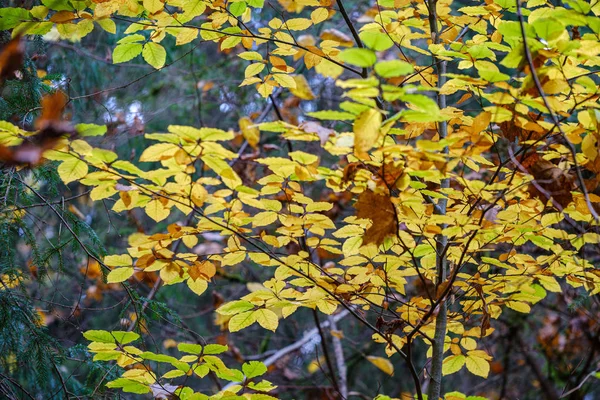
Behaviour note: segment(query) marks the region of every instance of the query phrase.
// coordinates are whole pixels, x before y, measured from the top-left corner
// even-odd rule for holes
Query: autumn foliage
[[[179,60],[169,56],[170,47],[213,42],[220,52],[245,63],[239,76],[227,76],[242,88],[252,88],[264,108],[227,123],[227,127],[183,126],[173,119],[162,132],[146,132],[143,152],[133,156],[97,143],[108,132],[105,124],[67,122],[62,111],[72,99],[60,86],[41,101],[41,113],[31,131],[11,122],[0,122],[0,160],[20,173],[43,162],[54,162],[63,184],[86,186],[90,199],[122,215],[139,215],[153,227],[130,234],[120,253],[100,257],[81,244],[79,251],[97,268],[91,299],[113,290],[129,293],[142,283],[151,293],[126,305],[121,329],[91,329],[83,332],[91,358],[120,366],[120,375],[105,386],[131,393],[186,399],[287,399],[286,390],[269,380],[275,364],[244,359],[234,342],[254,326],[279,336],[282,326],[299,315],[314,315],[319,336],[327,323],[333,349],[315,361],[332,382],[322,398],[349,398],[359,387],[346,379],[345,357],[353,346],[338,326],[349,319],[368,335],[378,350],[364,359],[387,377],[400,365],[407,374],[400,377],[411,389],[387,393],[367,393],[365,398],[470,399],[499,396],[497,391],[471,393],[451,375],[463,371],[484,378],[503,372],[503,354],[493,354],[489,346],[507,325],[506,315],[531,315],[536,306],[569,290],[591,300],[600,294],[597,260],[600,192],[598,78],[600,59],[600,3],[577,0],[551,1],[488,0],[467,5],[453,0],[384,0],[369,2],[318,0],[218,0],[70,1],[45,1],[31,8],[8,7],[0,10],[0,27],[14,36],[0,55],[0,76],[6,80],[21,68],[22,44],[39,34],[47,40],[79,42],[97,28],[117,37],[111,56],[114,64],[142,61],[166,75]],[[192,296],[208,296],[213,285],[240,270],[260,270],[244,292],[224,299],[214,291],[214,322],[225,334],[216,341],[177,342],[177,351],[149,351],[144,341],[149,332],[148,304],[164,286],[174,286]],[[331,88],[336,107],[316,109],[322,86]],[[548,319],[539,343],[550,352],[553,320]],[[198,391],[194,380],[210,379],[219,382],[213,392]],[[548,399],[555,391],[536,375]],[[208,242],[217,236],[220,245],[211,249]],[[235,362],[223,362],[225,354],[233,355]],[[578,389],[588,387],[585,374]]]

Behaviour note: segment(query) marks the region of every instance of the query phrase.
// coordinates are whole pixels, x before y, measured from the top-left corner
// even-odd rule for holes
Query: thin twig
[[[592,204],[577,160],[577,152],[574,145],[570,142],[562,128],[559,120],[550,105],[542,86],[536,71],[531,52],[527,43],[527,38],[524,19],[521,7],[520,0],[516,0],[517,10],[517,15],[519,20],[520,28],[523,40],[524,51],[534,83],[552,120],[561,134],[572,156],[577,179],[582,193],[586,202],[586,204],[596,223],[600,222],[600,217],[597,213]]]

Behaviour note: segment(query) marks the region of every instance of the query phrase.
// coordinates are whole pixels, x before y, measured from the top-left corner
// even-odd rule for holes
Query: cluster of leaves
[[[509,309],[526,315],[550,293],[560,293],[567,284],[592,296],[600,293],[600,275],[587,254],[598,250],[599,156],[598,65],[600,61],[600,5],[573,0],[557,7],[544,0],[530,0],[525,9],[514,1],[494,0],[479,6],[453,7],[452,1],[380,1],[365,13],[360,30],[349,24],[352,38],[334,30],[305,35],[313,26],[316,33],[339,12],[348,18],[341,2],[308,0],[282,3],[294,18],[276,17],[259,24],[264,1],[105,1],[50,1],[31,9],[7,8],[0,10],[0,29],[13,29],[13,35],[43,35],[48,39],[81,40],[97,26],[116,34],[115,20],[129,24],[113,52],[113,63],[127,62],[139,56],[156,69],[167,67],[167,52],[160,43],[171,35],[179,46],[195,41],[211,41],[248,62],[239,86],[253,85],[261,96],[272,100],[277,91],[288,90],[302,100],[313,98],[309,80],[297,73],[301,67],[333,80],[342,93],[339,109],[308,112],[304,122],[241,120],[233,129],[169,125],[166,131],[144,135],[151,143],[134,163],[81,138],[104,135],[106,127],[87,123],[76,126],[79,138],[62,141],[42,156],[58,163],[57,172],[65,184],[76,182],[89,187],[92,201],[114,198],[113,212],[141,210],[158,225],[184,214],[187,222],[169,223],[157,234],[136,233],[129,236],[127,252],[96,260],[106,273],[107,283],[124,283],[137,273],[158,273],[160,285],[183,285],[201,296],[219,271],[248,262],[270,271],[261,288],[219,307],[217,322],[232,333],[257,324],[274,332],[281,321],[304,307],[331,315],[343,308],[372,331],[373,342],[380,343],[389,357],[396,354],[411,367],[417,398],[424,398],[410,349],[419,339],[445,376],[466,369],[477,376],[488,377],[492,358],[479,342],[494,332],[493,322]],[[161,377],[172,380],[192,372],[202,377],[210,371],[234,383],[255,376],[249,363],[240,372],[226,367],[207,346],[181,344],[179,350],[194,354],[178,359],[121,346],[138,338],[136,333],[88,333],[96,359],[116,360],[122,367],[147,360],[168,363],[176,368]],[[135,392],[150,392],[160,379],[147,367],[129,369],[108,386]],[[253,162],[262,175],[252,180],[236,167],[242,155],[231,145],[241,137],[256,151]],[[200,254],[190,251],[207,233],[226,237],[227,246],[218,253]],[[279,157],[261,156],[260,144],[271,134],[286,140],[289,151]],[[16,147],[27,133],[7,122],[1,126],[4,144]],[[244,388],[266,392],[274,387],[265,382],[234,386],[233,394]],[[335,208],[342,198],[355,198],[354,211],[341,212]],[[176,389],[179,396],[200,396],[184,383]],[[420,294],[406,295],[415,281],[424,288]],[[380,316],[375,324],[365,314],[374,309]],[[245,394],[245,398],[270,398],[264,394]]]
[[[90,352],[95,353],[93,361],[102,361],[115,360],[120,367],[128,367],[121,377],[107,383],[107,387],[121,389],[125,392],[141,394],[152,392],[155,397],[174,394],[183,400],[238,399],[271,400],[275,398],[266,394],[276,388],[269,381],[261,380],[257,382],[253,380],[267,372],[267,368],[261,362],[255,361],[244,363],[241,370],[228,368],[218,356],[228,350],[227,346],[216,344],[210,344],[204,345],[188,343],[179,343],[176,348],[181,352],[187,354],[177,358],[170,356],[141,350],[130,344],[141,337],[136,333],[121,331],[104,331],[94,330],[84,332],[84,337],[92,342],[88,346]],[[210,373],[214,373],[217,377],[235,383],[217,395],[209,396],[194,392],[190,388],[159,384],[156,375],[148,364],[152,362],[167,364],[175,368],[163,374],[162,378],[169,379],[185,376],[196,376],[203,379]],[[235,395],[239,391],[248,392],[243,396]]]

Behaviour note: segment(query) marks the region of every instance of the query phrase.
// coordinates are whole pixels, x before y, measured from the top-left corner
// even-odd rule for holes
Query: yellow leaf
[[[257,319],[254,311],[246,311],[248,312],[243,312],[239,314],[235,315],[230,319],[228,324],[230,332],[235,332],[247,327],[255,323]]]
[[[278,216],[279,215],[275,212],[271,211],[264,211],[254,215],[252,225],[254,227],[260,227],[269,225],[273,223],[277,220]]]
[[[391,376],[393,376],[394,372],[394,367],[393,365],[388,359],[380,357],[372,356],[367,356],[367,359],[374,365],[382,371]]]
[[[357,118],[354,123],[353,130],[355,135],[354,142],[354,150],[356,156],[362,159],[369,158],[367,153],[376,143],[379,135],[379,131],[382,121],[382,114],[377,110],[372,108],[362,112]]]
[[[124,267],[122,268],[116,268],[111,271],[108,275],[107,278],[107,282],[110,283],[117,283],[122,282],[128,279],[132,276],[134,271],[133,267]]]
[[[146,148],[141,155],[139,161],[144,162],[149,162],[163,160],[173,157],[180,148],[174,144],[168,143],[157,143],[159,144],[152,145]]]
[[[112,255],[104,257],[104,263],[109,266],[119,267],[120,266],[129,266],[133,265],[133,261],[131,257],[130,256],[126,254],[121,254],[123,255]]]
[[[311,16],[311,20],[313,24],[317,24],[326,20],[329,16],[329,11],[325,8],[323,6],[312,11]]]
[[[155,13],[158,11],[162,10],[162,9],[164,5],[160,0],[143,0],[143,7],[151,13]]]
[[[466,359],[464,355],[453,355],[444,359],[442,366],[442,371],[443,375],[447,375],[452,374],[460,370],[464,365]]]
[[[531,311],[531,307],[527,303],[515,301],[508,301],[507,303],[506,301],[506,306],[516,311],[523,313],[528,313]]]
[[[58,168],[57,171],[59,175],[65,184],[78,180],[86,176],[88,172],[88,165],[83,161],[75,157],[70,157],[70,158],[61,163]]]
[[[466,359],[466,365],[468,370],[475,375],[480,376],[487,379],[490,369],[489,361],[483,358],[472,355],[468,355]]]
[[[168,284],[180,277],[180,273],[181,269],[177,264],[173,263],[169,263],[165,268],[160,269],[160,276],[163,281]]]
[[[294,79],[294,78],[289,75],[281,73],[276,73],[278,74],[273,74],[273,77],[276,82],[282,87],[287,88],[296,88],[296,83]]]
[[[182,237],[182,242],[187,246],[185,247],[191,248],[195,247],[198,243],[198,237],[194,235],[187,235]]]
[[[176,45],[180,46],[181,45],[186,44],[194,40],[198,35],[198,31],[197,29],[189,28],[181,28],[177,34],[176,37]]]
[[[255,63],[248,65],[245,70],[245,78],[249,78],[254,76],[258,74],[265,68],[265,64],[259,63]]]
[[[257,90],[260,95],[264,98],[267,98],[273,91],[273,86],[269,84],[263,84],[265,83],[257,85]]]
[[[300,31],[304,30],[308,28],[312,25],[312,21],[308,19],[304,18],[294,18],[287,20],[283,26],[292,31]]]
[[[191,196],[191,201],[198,207],[202,206],[206,200],[209,196],[208,193],[204,187],[200,184],[199,183],[195,183],[192,187]]]
[[[241,131],[243,136],[248,142],[248,143],[252,148],[256,148],[260,140],[260,131],[257,127],[253,127],[254,123],[247,117],[242,117],[238,122]]]
[[[290,92],[295,96],[301,99],[306,100],[314,100],[315,96],[308,83],[304,75],[300,74],[296,75],[292,75],[296,85],[295,87],[290,87]]]
[[[151,201],[146,205],[145,210],[146,214],[150,217],[157,222],[159,222],[167,218],[170,213],[170,209],[164,207],[162,203],[157,199]]]
[[[163,67],[166,61],[166,51],[163,46],[157,43],[152,42],[148,42],[143,46],[142,55],[145,61],[152,66],[157,69],[159,69]]]
[[[207,156],[200,157],[204,163],[216,173],[227,187],[231,189],[234,189],[241,185],[242,185],[242,181],[235,171],[223,160],[211,155],[207,155]]]
[[[194,280],[190,278],[186,281],[188,286],[195,294],[200,295],[205,292],[208,286],[208,282],[206,280],[200,279]]]
[[[273,331],[277,330],[278,324],[278,318],[276,314],[272,311],[267,309],[259,309],[254,312],[256,316],[256,321],[264,328]]]

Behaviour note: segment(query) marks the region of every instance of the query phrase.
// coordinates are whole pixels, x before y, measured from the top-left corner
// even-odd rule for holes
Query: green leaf
[[[369,67],[373,65],[377,60],[376,54],[372,51],[367,49],[357,48],[351,48],[342,51],[339,55],[340,59],[345,62],[349,64],[354,65],[361,67]]]
[[[413,73],[414,69],[410,63],[404,61],[396,60],[391,60],[389,61],[381,61],[376,64],[374,68],[376,73],[383,78],[387,78],[403,76]]]
[[[185,343],[179,343],[177,347],[179,351],[186,353],[197,355],[202,353],[202,345],[197,344]]]
[[[112,19],[106,18],[102,19],[95,20],[95,21],[102,29],[109,33],[115,34],[116,32],[116,25],[115,23]]]
[[[140,338],[140,335],[134,332],[118,331],[114,331],[110,332],[101,330],[89,330],[85,332],[84,331],[83,336],[87,339],[94,342],[109,343],[113,343],[117,342],[120,344],[126,344],[132,342]]]
[[[220,354],[227,351],[229,346],[225,345],[213,344],[209,344],[204,347],[204,349],[203,354],[207,355],[211,355]]]
[[[154,361],[170,363],[179,361],[174,357],[163,354],[157,354],[150,352],[144,352],[139,355],[142,359]]]
[[[246,11],[247,7],[246,3],[244,1],[240,1],[238,2],[232,3],[229,9],[229,10],[233,16],[239,17],[240,16]]]
[[[117,45],[113,51],[113,63],[121,63],[129,61],[137,56],[141,53],[143,48],[142,44],[138,43],[126,43]]]
[[[59,11],[65,10],[69,11],[73,11],[74,9],[73,7],[68,0],[42,0],[42,4],[52,10]]]
[[[155,68],[159,69],[163,67],[166,61],[166,51],[162,45],[152,42],[147,42],[143,47],[142,53],[144,60]]]
[[[131,393],[142,394],[147,393],[151,391],[150,387],[139,382],[132,380],[123,378],[119,378],[115,380],[107,383],[106,386],[110,388],[121,388],[125,392]]]
[[[369,48],[375,51],[385,51],[394,46],[394,43],[387,33],[373,30],[366,31],[360,32],[359,36],[362,42]]]
[[[351,113],[339,111],[331,110],[321,110],[323,111],[308,112],[307,115],[314,118],[322,120],[354,120],[357,116]]]
[[[242,370],[246,377],[246,378],[251,379],[255,377],[263,375],[267,372],[267,368],[262,362],[256,361],[252,361],[242,364]]]
[[[535,31],[538,36],[546,40],[552,40],[558,38],[564,31],[564,27],[562,23],[558,20],[553,18],[537,18],[532,24]]]
[[[107,131],[107,127],[104,125],[99,125],[82,123],[74,126],[79,135],[84,137],[93,136],[99,136],[104,135]]]
[[[0,30],[6,30],[11,29],[23,22],[33,19],[30,13],[27,9],[19,8],[6,7],[4,8],[0,8]]]

